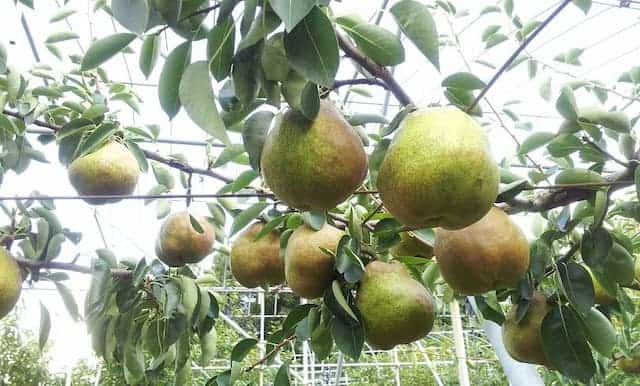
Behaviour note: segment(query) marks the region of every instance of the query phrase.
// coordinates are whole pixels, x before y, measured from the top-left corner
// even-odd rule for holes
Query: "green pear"
[[[390,249],[391,254],[396,257],[407,256],[430,258],[434,255],[433,247],[431,245],[427,244],[409,232],[402,232],[400,235],[401,241]]]
[[[194,264],[199,262],[207,256],[211,251],[215,238],[214,229],[204,217],[196,218],[204,233],[200,233],[192,226],[189,213],[185,211],[172,214],[166,219],[160,230],[156,245],[156,253],[159,259],[171,267],[179,267],[188,264]]]
[[[402,122],[382,162],[377,179],[377,186],[386,209],[401,223],[415,229],[437,227],[449,229],[461,229],[479,220],[489,211],[497,196],[499,184],[499,170],[490,150],[488,140],[482,128],[468,115],[454,107],[421,109],[411,113]]]
[[[550,363],[544,352],[541,331],[541,327],[543,319],[552,308],[547,304],[547,299],[545,295],[539,292],[535,292],[531,300],[530,306],[526,314],[518,324],[516,318],[517,306],[513,305],[506,317],[505,321],[502,326],[503,339],[506,350],[516,360],[522,362],[545,365],[549,367]]]
[[[450,230],[440,229],[436,230],[435,249],[436,259],[442,276],[452,289],[459,293],[467,295],[477,295],[493,290],[512,287],[516,285],[528,268],[530,259],[527,239],[522,232],[502,210],[493,207],[481,220],[465,228],[458,230]]]
[[[68,171],[69,178],[72,185],[80,195],[128,195],[134,192],[140,173],[139,166],[136,159],[126,146],[113,140],[94,152],[75,159],[70,165]],[[120,199],[94,199],[85,200],[89,203],[96,205],[120,201]]]
[[[320,248],[324,248],[335,253],[339,242],[344,232],[326,223],[320,230],[316,231],[307,225],[300,226],[290,235],[285,252],[285,275],[287,283],[295,294],[304,298],[311,299],[323,296],[326,289],[330,287],[336,276],[334,257],[330,256]]]
[[[391,349],[397,345],[410,343],[420,339],[427,335],[432,329],[435,315],[432,299],[425,287],[412,278],[404,266],[398,262],[386,263],[378,261],[373,261],[367,265],[357,293],[356,303],[362,317],[366,340],[372,347],[385,350]]]
[[[280,255],[280,235],[278,231],[274,230],[265,235],[258,240],[254,239],[264,227],[264,223],[256,222],[250,226],[238,236],[232,246],[230,256],[230,264],[233,275],[238,282],[244,286],[249,288],[253,288],[264,285],[272,285],[281,284],[284,280],[284,265]]]
[[[361,184],[367,173],[367,157],[360,139],[356,132],[329,101],[322,100],[317,117],[312,121],[307,120],[301,113],[293,110],[287,111],[267,137],[261,156],[261,168],[265,182],[277,197],[291,206],[303,210],[325,211],[334,207],[347,199],[352,192]]]
[[[4,318],[14,307],[18,300],[21,292],[22,278],[22,274],[20,268],[14,259],[4,247],[0,247],[0,319]]]

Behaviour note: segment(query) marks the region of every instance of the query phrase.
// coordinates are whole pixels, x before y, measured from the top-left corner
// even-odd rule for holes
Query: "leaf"
[[[262,50],[261,59],[261,65],[267,80],[276,81],[286,81],[290,70],[289,64],[284,45],[284,33],[277,33],[270,37],[265,43]]]
[[[310,13],[290,32],[285,34],[284,43],[290,66],[310,81],[328,88],[332,88],[339,64],[339,53],[337,39],[331,22],[321,9],[314,7]]]
[[[69,31],[62,31],[60,32],[56,32],[49,35],[45,41],[45,43],[50,44],[66,41],[71,40],[75,40],[79,38],[79,35],[73,32]]]
[[[613,242],[613,244],[602,264],[602,270],[607,278],[623,285],[630,285],[634,279],[634,258],[623,246],[616,242]]]
[[[158,90],[160,105],[171,120],[179,112],[181,105],[179,94],[179,88],[184,71],[190,61],[191,53],[191,42],[187,41],[176,47],[169,55],[166,60],[159,78]]]
[[[593,183],[598,183],[606,181],[601,175],[591,170],[578,168],[564,170],[556,176],[555,181],[556,184],[570,184]],[[592,189],[599,189],[599,187],[595,187]]]
[[[417,47],[422,53],[436,68],[440,69],[439,58],[439,38],[435,22],[427,6],[415,0],[401,0],[394,5],[390,11],[402,31]]]
[[[149,22],[149,5],[147,0],[112,0],[111,5],[114,18],[125,28],[130,31],[140,35],[145,31]]]
[[[356,43],[357,48],[374,61],[379,64],[385,66],[393,66],[402,63],[405,59],[405,52],[400,40],[396,35],[377,25],[373,24],[368,24],[357,16],[346,16],[342,17],[338,17],[336,21]]]
[[[349,305],[345,297],[339,282],[335,279],[332,283],[332,290],[334,297],[339,305],[354,321],[359,322],[357,317]]]
[[[78,307],[71,291],[63,283],[55,282],[56,289],[57,289],[60,295],[67,310],[74,321],[78,321],[80,318]]]
[[[98,149],[110,140],[113,134],[114,134],[118,131],[118,127],[111,123],[104,123],[96,128],[86,139],[81,145],[78,150],[79,157],[90,153]]]
[[[134,155],[138,163],[140,170],[146,173],[148,170],[148,163],[147,159],[142,150],[136,142],[130,141],[125,141],[125,144],[130,152]]]
[[[347,356],[357,360],[361,353],[364,342],[364,331],[361,325],[352,326],[346,323],[339,318],[333,318],[331,325],[331,334],[335,341],[337,347]]]
[[[317,85],[310,82],[306,84],[306,85],[301,94],[300,109],[302,113],[306,118],[310,120],[314,120],[319,113],[320,105],[320,99]]]
[[[609,207],[609,194],[608,189],[597,190],[595,194],[594,207],[594,222],[592,226],[594,228],[599,227],[603,222]]]
[[[62,7],[64,8],[59,8],[59,10],[54,13],[49,20],[49,23],[54,23],[63,20],[76,13],[74,9],[66,7]]]
[[[262,10],[253,22],[250,29],[238,45],[237,51],[241,51],[255,45],[276,29],[280,24],[280,20],[273,12]]]
[[[594,304],[594,298],[595,294],[592,279],[588,271],[582,266],[572,261],[565,263],[563,262],[558,264],[558,272],[562,282],[562,286],[567,297],[570,302],[576,309],[579,313],[584,314],[588,312]]]
[[[192,64],[187,67],[182,77],[179,88],[179,95],[181,102],[190,118],[202,129],[207,133],[220,140],[226,145],[230,145],[225,126],[218,112],[212,86],[210,81],[208,65],[207,61],[200,61]]]
[[[459,72],[461,73],[456,73],[449,76],[443,80],[442,85],[444,87],[451,88],[455,88],[469,90],[473,90],[482,89],[486,87],[486,83],[481,80],[473,74],[464,72]]]
[[[266,140],[267,132],[274,117],[274,113],[267,111],[258,111],[245,120],[244,127],[242,134],[244,147],[249,156],[251,167],[258,172],[260,169],[260,160],[264,144]]]
[[[595,365],[583,328],[574,312],[568,306],[555,306],[545,317],[541,326],[541,333],[543,341],[543,347],[545,355],[550,361],[553,366],[565,376],[587,383],[592,378],[595,373]]]
[[[152,72],[157,62],[159,56],[160,50],[159,43],[160,45],[159,35],[154,34],[146,37],[142,45],[139,62],[139,67],[141,71],[145,76],[145,78],[148,78]]]
[[[640,199],[640,167],[636,167],[635,171],[634,172],[634,178],[636,191],[636,195],[638,198],[639,201]]]
[[[606,357],[610,357],[617,340],[616,331],[611,322],[600,311],[595,308],[591,308],[582,318],[587,338],[592,347],[602,355]]]
[[[40,301],[40,317],[39,340],[39,347],[41,352],[43,352],[45,346],[48,339],[51,327],[50,313],[43,303]]]
[[[273,386],[290,386],[289,371],[289,364],[287,363],[283,363],[278,370],[276,374]]]
[[[575,97],[572,89],[568,86],[564,86],[561,90],[561,94],[558,98],[556,102],[556,108],[559,113],[563,117],[567,120],[573,122],[578,119],[578,110]]]
[[[542,98],[547,101],[550,101],[551,97],[551,79],[549,76],[548,78],[540,84],[539,93]]]
[[[201,234],[205,233],[204,232],[204,230],[202,226],[199,222],[194,216],[190,214],[189,217],[191,227],[198,233]]]
[[[249,353],[253,348],[255,348],[258,342],[257,339],[247,338],[238,342],[233,348],[231,352],[231,362],[239,362],[243,360]]]
[[[209,62],[209,69],[211,73],[217,81],[222,81],[230,74],[235,44],[235,25],[232,18],[228,18],[223,22],[218,24],[209,32],[207,43],[207,50]]]
[[[214,327],[211,330],[204,334],[199,336],[199,340],[201,348],[200,365],[203,366],[207,366],[215,357],[217,350],[217,333]]]
[[[485,43],[485,49],[488,49],[498,45],[508,40],[508,36],[505,35],[501,33],[497,33],[488,37]],[[522,62],[522,60],[518,62],[514,61],[516,65]],[[511,68],[510,66],[510,69],[514,67],[513,63]]]
[[[136,35],[131,33],[117,33],[93,42],[83,57],[80,71],[87,71],[95,68],[99,66],[110,59],[130,44],[136,37]]]
[[[283,335],[288,335],[288,333],[295,329],[298,324],[304,319],[305,319],[311,310],[317,306],[313,304],[302,304],[294,307],[288,314],[282,324]]]
[[[1,41],[0,44],[0,73],[2,73],[6,72],[7,68],[7,52],[5,47],[3,43]]]
[[[175,180],[174,178],[167,168],[160,164],[153,162],[152,165],[152,170],[155,178],[158,183],[163,186],[168,190],[174,189],[175,184]]]
[[[321,230],[324,225],[326,221],[326,212],[308,211],[301,214],[304,220],[310,227],[316,231]]]
[[[514,0],[504,0],[504,8],[505,12],[508,16],[512,16],[513,15],[514,5]]]
[[[589,14],[588,13],[591,8],[592,4],[592,0],[572,0],[573,4],[575,5],[582,10],[585,14]]]
[[[238,214],[235,218],[233,223],[231,229],[229,236],[231,236],[237,232],[242,229],[259,215],[268,205],[266,202],[260,202],[252,205],[243,211]]]
[[[284,24],[287,32],[291,31],[309,14],[314,6],[317,2],[317,0],[268,0],[271,7]]]
[[[532,151],[544,146],[554,139],[556,135],[554,133],[541,131],[532,134],[523,141],[518,151],[518,155],[524,155],[529,153]]]
[[[383,116],[378,114],[369,114],[365,113],[361,114],[354,114],[348,117],[347,119],[350,125],[355,126],[363,125],[371,123],[375,123],[384,124],[388,123],[387,119]]]
[[[580,109],[579,116],[580,122],[586,122],[600,125],[620,133],[629,133],[631,129],[631,123],[629,117],[624,112],[618,111],[609,112],[597,107],[592,107],[588,108]]]

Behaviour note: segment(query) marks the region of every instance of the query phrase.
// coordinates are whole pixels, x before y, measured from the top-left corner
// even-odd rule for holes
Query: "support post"
[[[455,299],[449,304],[455,348],[457,366],[459,382],[459,386],[470,386],[469,372],[467,362],[464,338],[459,306],[459,303]]]

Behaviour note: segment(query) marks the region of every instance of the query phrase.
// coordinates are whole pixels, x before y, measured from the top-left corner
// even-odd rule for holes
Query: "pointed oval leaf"
[[[524,155],[545,145],[552,141],[556,135],[550,132],[544,132],[536,132],[532,134],[523,141],[518,151],[518,155]]]
[[[234,220],[233,224],[231,228],[230,236],[236,233],[240,230],[244,228],[247,224],[253,220],[269,205],[265,202],[260,202],[255,204],[254,204],[237,215]]]
[[[84,55],[81,66],[81,71],[87,71],[95,68],[99,66],[110,59],[125,48],[136,38],[136,35],[131,33],[117,33],[98,40],[92,43],[92,44]]]
[[[283,22],[285,26],[286,31],[292,31],[297,26],[299,22],[307,16],[317,2],[317,0],[269,0],[270,5]]]
[[[359,50],[379,64],[385,66],[391,66],[399,64],[403,62],[405,58],[405,52],[402,44],[400,40],[396,35],[377,25],[367,23],[356,16],[346,16],[335,19],[347,33],[355,42]]]
[[[139,63],[139,67],[142,73],[148,78],[153,70],[157,62],[159,55],[160,51],[159,42],[160,44],[159,35],[154,34],[146,37],[144,41],[141,49]]]
[[[160,75],[158,89],[160,104],[171,120],[178,112],[182,106],[179,95],[179,88],[184,71],[190,61],[191,53],[191,42],[187,41],[176,47],[169,55],[166,60]]]
[[[207,41],[207,50],[209,62],[209,66],[211,73],[217,81],[221,81],[229,75],[231,68],[235,42],[235,25],[232,18],[226,18],[223,22],[216,25],[209,33]]]
[[[585,328],[585,332],[588,340],[592,347],[602,355],[606,357],[610,357],[617,340],[616,331],[611,322],[599,311],[595,308],[591,308],[582,318]]]
[[[149,21],[149,7],[148,0],[112,0],[111,6],[112,8],[114,18],[124,27],[128,30],[141,35],[146,29]]]
[[[390,10],[394,18],[404,34],[412,41],[423,54],[436,68],[440,69],[439,58],[439,38],[435,22],[427,6],[415,0],[401,0],[393,6]]]
[[[486,83],[473,74],[465,72],[459,72],[461,73],[456,73],[449,76],[443,80],[442,85],[443,87],[470,90],[475,90],[482,89],[486,87]]]

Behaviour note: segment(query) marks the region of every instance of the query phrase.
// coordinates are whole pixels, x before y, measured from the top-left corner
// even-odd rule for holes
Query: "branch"
[[[472,111],[498,80],[509,67],[532,41],[537,37],[539,33],[547,27],[553,19],[557,17],[560,13],[572,0],[563,0],[563,2],[529,35],[500,68],[486,86],[479,94],[467,109],[467,112]]]
[[[346,37],[339,33],[336,34],[340,46],[345,55],[353,60],[368,71],[373,76],[379,79],[386,84],[386,88],[393,93],[397,100],[403,105],[413,104],[411,99],[400,85],[386,68],[378,64],[357,50],[357,49]]]
[[[262,358],[254,363],[244,370],[245,372],[249,372],[268,361],[270,357],[271,357],[275,354],[283,347],[289,342],[295,339],[296,337],[295,333],[289,336],[277,345],[268,353]]]
[[[72,263],[65,263],[53,261],[36,261],[19,258],[13,258],[22,268],[27,268],[31,270],[45,269],[49,269],[70,271],[87,274],[91,274],[95,271],[90,267],[85,266]],[[113,276],[124,279],[128,279],[132,275],[132,271],[124,269],[110,269]]]
[[[135,195],[101,195],[49,196],[44,195],[12,196],[0,196],[0,202],[5,201],[25,201],[30,200],[34,201],[57,200],[90,200],[94,199],[117,200],[132,200],[163,199],[204,198],[249,198],[254,197],[275,199],[275,194],[264,192],[255,192],[253,193],[232,193],[210,194],[163,194]]]
[[[164,164],[168,166],[182,171],[188,174],[196,174],[208,176],[219,180],[226,183],[230,183],[234,180],[209,169],[199,168],[193,167],[176,159],[171,158],[167,158],[157,153],[143,149],[142,151],[147,158]],[[47,128],[55,132],[59,131],[63,128],[40,120],[34,120],[31,124],[41,127]],[[2,114],[11,116],[24,121],[25,117],[18,113],[4,109]]]
[[[360,79],[356,79],[336,80],[333,87],[333,90],[337,89],[344,86],[359,85],[369,85],[378,86],[387,89],[389,89],[388,85],[384,82],[378,79],[368,78],[364,78]]]
[[[610,159],[615,162],[624,167],[628,167],[629,165],[628,163],[621,160],[616,157],[604,149],[594,142],[588,137],[585,135],[583,136],[582,137],[582,141],[587,144],[594,148],[597,151]]]

